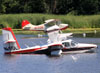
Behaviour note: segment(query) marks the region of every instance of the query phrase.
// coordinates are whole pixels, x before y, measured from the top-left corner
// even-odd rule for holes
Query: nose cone
[[[91,45],[95,48],[99,47],[97,45],[93,44]]]
[[[84,47],[89,48],[97,48],[97,45],[95,44],[88,44],[80,43],[79,42],[78,47],[83,47],[86,48]]]

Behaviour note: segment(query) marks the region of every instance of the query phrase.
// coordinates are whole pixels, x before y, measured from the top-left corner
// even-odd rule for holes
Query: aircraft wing
[[[62,37],[69,37],[74,33],[62,33],[64,34],[59,34],[61,38]]]
[[[68,28],[68,24],[62,24],[60,20],[58,19],[48,19],[50,20],[46,20],[44,25],[46,29],[55,25],[59,26],[60,31],[61,30],[66,30],[64,29]]]
[[[67,39],[67,37],[72,37],[70,36],[74,33],[62,33],[64,34],[59,34],[59,38],[61,41]]]

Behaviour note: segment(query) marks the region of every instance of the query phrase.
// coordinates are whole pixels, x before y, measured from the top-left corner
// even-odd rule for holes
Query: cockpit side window
[[[70,46],[69,42],[66,42],[62,43],[65,47],[69,47]]]

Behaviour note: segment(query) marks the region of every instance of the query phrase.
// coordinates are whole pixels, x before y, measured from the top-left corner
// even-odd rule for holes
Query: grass
[[[90,28],[80,29],[82,28],[78,29],[71,29],[69,28],[65,30],[64,29],[63,33],[91,33],[95,32],[95,30],[98,32],[100,32],[100,28]]]
[[[87,15],[83,16],[81,15],[82,16],[67,15],[60,15],[46,14],[4,14],[0,15],[0,28],[2,28],[8,26],[14,29],[20,29],[21,27],[22,20],[26,20],[25,19],[31,22],[32,24],[37,25],[41,24],[42,23],[46,20],[49,19],[59,19],[64,23],[69,24],[69,28],[73,29],[74,28],[80,28],[84,29],[85,28],[100,28],[100,15]]]
[[[100,32],[100,28],[91,28],[79,29],[72,29],[68,28],[68,29],[61,31],[64,33],[92,33],[96,30],[98,32]],[[13,29],[15,35],[16,34],[24,34],[31,35],[29,34],[34,35],[43,34],[44,36],[45,33],[41,31],[25,31],[21,29]],[[0,28],[0,30],[0,35],[2,32]]]
[[[14,33],[17,34],[24,34],[31,35],[29,34],[35,35],[42,34],[46,34],[44,32],[40,31],[25,31],[21,29],[13,29]]]
[[[45,20],[50,19],[60,19],[62,22],[63,23],[69,24],[69,28],[68,29],[63,31],[64,32],[68,32],[79,33],[90,32],[94,32],[94,30],[95,30],[99,31],[100,29],[100,15],[86,15],[84,16],[80,15],[82,16],[67,15],[61,15],[45,14],[3,14],[1,15],[0,16],[0,28],[3,28],[8,26],[9,27],[13,28],[15,34],[44,34],[43,32],[27,31],[25,31],[21,30],[21,24],[23,20],[27,20],[33,24],[35,25],[39,25],[43,23],[44,23]],[[0,33],[1,35],[1,31],[0,29]]]

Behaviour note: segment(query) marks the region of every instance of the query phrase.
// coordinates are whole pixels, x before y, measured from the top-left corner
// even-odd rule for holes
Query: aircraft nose
[[[98,46],[94,44],[93,45],[94,48],[98,48]]]
[[[96,48],[98,48],[98,45],[96,45]]]

